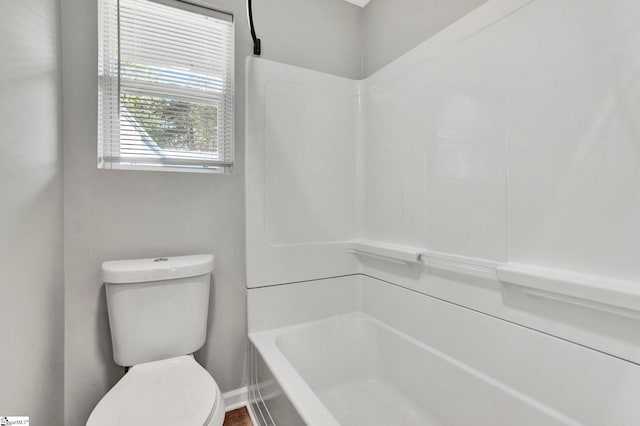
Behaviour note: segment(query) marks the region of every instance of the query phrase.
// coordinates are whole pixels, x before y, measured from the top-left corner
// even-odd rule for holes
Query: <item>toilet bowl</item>
[[[150,425],[157,426],[195,425],[202,426],[219,426],[223,424],[225,410],[220,390],[211,375],[189,355],[136,365],[106,394],[94,409],[89,418],[86,426],[121,426],[125,425],[136,426]]]
[[[87,426],[222,426],[224,418],[225,408],[219,387],[209,373],[197,363],[192,354],[204,345],[206,337],[213,255],[202,255],[104,262],[102,266],[102,276],[105,287],[114,358],[117,365],[131,367],[128,371],[100,401],[93,410],[87,422]]]

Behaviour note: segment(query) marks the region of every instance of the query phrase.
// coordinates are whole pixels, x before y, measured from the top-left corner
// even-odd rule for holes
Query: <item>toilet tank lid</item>
[[[107,261],[102,264],[102,281],[106,283],[117,284],[133,283],[166,280],[184,278],[206,274],[212,272],[214,267],[214,258],[212,254],[195,255],[127,260]]]

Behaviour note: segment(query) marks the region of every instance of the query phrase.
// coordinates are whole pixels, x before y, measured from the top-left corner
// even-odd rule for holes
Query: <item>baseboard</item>
[[[225,405],[225,410],[226,412],[248,405],[248,391],[247,387],[241,388],[226,392],[222,395]]]

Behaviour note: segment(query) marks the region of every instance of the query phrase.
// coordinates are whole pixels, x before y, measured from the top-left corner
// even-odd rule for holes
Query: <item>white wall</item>
[[[426,261],[409,265],[361,256],[359,272],[545,332],[638,363],[640,359],[640,266],[637,260],[640,206],[637,124],[640,57],[635,48],[640,32],[634,23],[640,16],[640,6],[632,0],[605,1],[491,0],[363,81],[353,83],[360,92],[360,134],[353,141],[359,154],[352,166],[357,173],[356,182],[364,189],[360,215],[363,226],[358,236],[370,240],[423,249]],[[312,255],[312,248],[324,246],[319,238],[297,248],[296,258],[272,256],[273,263],[262,263],[249,255],[247,268],[257,277],[279,273],[279,283],[327,277],[316,272],[336,264],[335,259],[349,254],[349,242],[333,241],[331,258]],[[285,129],[286,118],[269,113],[261,85],[251,86],[253,113],[265,124],[250,129],[249,142],[270,150],[261,128]],[[266,209],[279,209],[264,202],[269,192],[253,182],[265,177],[248,174],[248,188],[258,188],[258,194],[248,193],[248,199],[263,202]],[[291,134],[278,136],[291,145],[318,135],[290,127]],[[247,253],[267,242],[268,232],[248,232]],[[279,202],[292,206],[307,206],[310,200],[290,190]],[[247,229],[264,227],[259,218],[271,215],[251,208],[247,212]],[[333,161],[329,154],[306,160],[323,164]],[[271,252],[286,253],[289,248],[272,245]],[[318,194],[328,190],[331,181],[324,180]],[[308,85],[322,80],[306,74]],[[336,220],[325,216],[325,228]],[[272,165],[267,152],[266,170]],[[308,175],[309,167],[298,173]]]
[[[234,13],[236,20],[236,166],[233,175],[212,175],[96,170],[97,64],[97,14],[95,1],[62,0],[63,36],[65,165],[65,295],[66,299],[65,392],[65,424],[69,426],[83,425],[96,403],[121,376],[123,372],[113,363],[103,287],[98,275],[101,262],[105,260],[209,252],[216,256],[215,280],[212,298],[208,342],[197,356],[217,380],[223,392],[244,386],[244,360],[246,335],[244,257],[244,104],[245,58],[252,50],[245,17],[244,1],[234,0],[211,1],[206,4]],[[263,56],[289,63],[348,76],[356,76],[360,74],[359,43],[360,9],[341,0],[280,0],[254,2],[254,16],[258,34],[263,40]]]
[[[488,0],[371,0],[364,9],[362,21],[362,76],[367,77],[454,22],[487,1]]]
[[[588,2],[540,0],[493,0],[366,80],[365,121],[366,208],[365,237],[420,247],[449,256],[462,256],[478,264],[526,265],[534,275],[549,274],[551,280],[540,281],[538,276],[524,278],[538,290],[532,291],[493,281],[476,280],[431,270],[416,277],[379,264],[365,269],[368,273],[517,322],[531,326],[636,362],[640,359],[640,340],[633,331],[640,325],[636,313],[612,307],[605,292],[623,290],[619,300],[628,303],[640,289],[640,265],[637,261],[640,205],[637,125],[633,117],[639,111],[637,74],[640,69],[640,56],[634,46],[640,35],[634,23],[640,16],[638,2],[626,0]],[[594,288],[602,292],[584,299],[584,291]]]
[[[355,258],[340,251],[342,241],[355,237],[358,206],[355,168],[358,106],[357,88],[353,80],[262,59],[250,58],[247,64],[249,100],[247,107],[248,134],[247,159],[246,210],[251,218],[246,223],[247,242],[247,287],[252,287],[347,274],[355,268]]]
[[[625,0],[562,3],[540,0],[529,4],[525,1],[491,1],[477,11],[476,17],[501,5],[511,5],[514,13],[459,41],[440,42],[432,40],[411,53],[424,59],[394,64],[369,79],[367,151],[368,181],[373,184],[368,193],[368,237],[412,243],[437,251],[493,260],[535,264],[630,280],[640,279],[640,264],[636,260],[640,230],[636,218],[640,213],[636,129],[633,117],[640,107],[635,95],[639,88],[635,76],[640,68],[640,57],[631,46],[640,35],[632,23],[640,14],[637,3]],[[456,27],[471,32],[472,18]],[[380,205],[393,206],[382,215]]]
[[[62,207],[61,103],[59,2],[55,0],[37,0],[25,2],[2,0],[0,6],[0,159],[0,266],[2,273],[0,284],[0,415],[29,415],[33,424],[63,425],[63,344]]]
[[[254,22],[258,35],[262,40],[263,58],[349,78],[360,78],[361,74],[360,54],[362,47],[361,41],[362,9],[347,3],[343,0],[259,0],[253,2]],[[225,0],[229,4],[239,11],[238,16],[240,25],[244,27],[244,11],[238,1]],[[246,33],[246,28],[241,32]]]

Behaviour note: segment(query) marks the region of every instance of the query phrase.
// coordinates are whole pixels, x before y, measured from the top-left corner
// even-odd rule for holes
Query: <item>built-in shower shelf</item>
[[[381,258],[386,260],[408,264],[417,263],[423,264],[430,268],[448,271],[491,279],[496,279],[496,269],[499,263],[490,260],[468,257],[446,253],[437,252],[415,247],[369,240],[353,240],[349,242],[349,251],[356,254],[368,257]]]
[[[419,248],[370,240],[359,239],[348,242],[348,250],[357,255],[379,258],[396,262],[405,263],[419,263],[422,255],[426,250]]]
[[[447,253],[428,251],[424,251],[421,256],[421,261],[430,268],[454,272],[466,275],[495,280],[496,278],[496,269],[501,263],[486,259],[463,256]]]
[[[502,282],[520,287],[523,292],[537,296],[577,304],[596,309],[621,313],[620,310],[631,311],[640,315],[640,282],[628,281],[599,276],[579,274],[567,271],[514,263],[508,263],[498,266],[497,271],[497,277]]]

